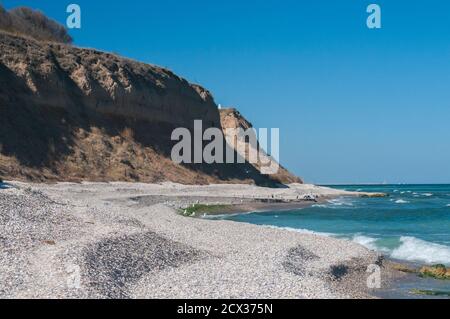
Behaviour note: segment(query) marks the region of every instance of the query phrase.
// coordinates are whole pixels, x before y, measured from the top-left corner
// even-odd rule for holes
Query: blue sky
[[[76,45],[101,49],[167,67],[191,81],[199,83],[213,92],[217,103],[236,107],[257,127],[279,127],[281,135],[281,162],[310,183],[450,183],[450,1],[428,0],[362,1],[358,0],[260,1],[214,1],[200,0],[136,1],[76,0],[71,1],[2,0],[3,5],[8,8],[24,5],[40,9],[61,23],[68,17],[64,10],[69,3],[78,3],[82,9],[82,30],[71,31]],[[366,25],[366,6],[375,2],[382,7],[382,30],[369,30]]]

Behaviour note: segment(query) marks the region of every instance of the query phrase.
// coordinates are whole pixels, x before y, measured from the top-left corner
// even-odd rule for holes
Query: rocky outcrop
[[[434,265],[432,266],[424,266],[419,270],[419,274],[424,277],[429,277],[437,279],[448,280],[450,280],[450,268],[446,268],[446,266],[444,265]]]
[[[257,168],[249,164],[176,164],[169,158],[172,147],[171,134],[174,128],[181,127],[192,128],[196,119],[203,120],[203,129],[210,127],[221,128],[220,114],[211,94],[200,86],[190,83],[167,69],[122,58],[116,55],[89,49],[83,49],[60,43],[40,41],[0,31],[0,174],[4,179],[76,181],[84,180],[107,181],[111,180],[153,182],[169,181],[191,184],[201,184],[226,182],[253,183],[270,186],[278,185],[280,180],[260,173]]]
[[[238,130],[247,131],[253,128],[253,125],[243,117],[237,109],[234,108],[220,109],[221,125],[224,133],[230,145],[235,149],[237,153],[249,162],[259,171],[261,171],[263,167],[267,167],[274,166],[278,167],[278,172],[270,175],[272,179],[282,184],[303,183],[303,181],[298,177],[292,174],[283,167],[279,165],[274,158],[268,155],[258,142],[254,144],[249,142],[247,138],[238,134]],[[252,158],[251,152],[257,156],[257,158],[253,159]]]
[[[408,273],[413,273],[418,275],[421,277],[425,277],[443,280],[450,280],[450,268],[444,265],[440,264],[428,266],[423,266],[419,269],[415,269],[401,264],[394,263],[392,268],[401,272]]]

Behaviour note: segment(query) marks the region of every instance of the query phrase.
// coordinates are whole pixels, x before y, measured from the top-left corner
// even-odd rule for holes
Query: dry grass
[[[6,11],[0,4],[0,30],[3,30],[13,34],[27,36],[42,41],[49,41],[65,43],[71,43],[72,39],[65,27],[57,22],[46,17],[42,12],[23,7],[16,8],[9,11]]]

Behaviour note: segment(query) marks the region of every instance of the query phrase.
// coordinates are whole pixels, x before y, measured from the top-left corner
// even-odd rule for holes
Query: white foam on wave
[[[380,247],[377,243],[378,239],[362,235],[355,235],[351,240],[371,250],[379,251],[388,255],[393,258],[402,260],[432,264],[443,264],[450,265],[450,247],[447,246],[429,242],[413,237],[404,236],[400,238],[400,246],[393,250],[390,250],[385,247]]]
[[[395,203],[400,204],[405,204],[410,203],[408,201],[401,199],[397,200],[396,199]]]
[[[357,243],[371,250],[378,250],[378,248],[376,245],[377,238],[374,238],[362,235],[355,235],[352,239],[352,241]]]
[[[450,204],[447,204],[446,207],[450,207]]]
[[[346,198],[338,198],[336,199],[332,199],[327,201],[328,203],[327,207],[331,208],[336,207],[349,206],[353,206],[353,202],[350,199]]]
[[[289,231],[294,232],[305,234],[321,235],[322,236],[331,237],[335,235],[330,233],[312,231],[307,229],[294,228],[290,227],[282,227],[271,225],[261,225],[264,227],[272,229],[285,230]]]
[[[413,237],[407,237],[405,236],[400,238],[401,245],[397,248],[392,251],[391,257],[398,259],[406,260],[410,261],[423,262],[430,264],[443,264],[450,265],[450,247],[434,243],[432,243]]]
[[[431,193],[424,193],[423,196],[428,197],[430,197],[434,195]]]
[[[450,265],[450,247],[443,245],[429,242],[413,237],[404,236],[400,237],[400,246],[392,250],[378,245],[376,244],[379,239],[359,234],[355,234],[350,240],[374,251],[378,251],[387,255],[393,258],[408,261],[430,264],[441,264]],[[269,225],[264,225],[264,227],[275,229],[280,229],[305,234],[310,234],[331,237],[336,237],[336,234],[312,231],[305,229],[299,229],[288,227],[281,227]]]
[[[385,254],[390,254],[391,252],[388,248],[378,245],[377,242],[380,239],[358,234],[356,234],[351,240],[354,242],[359,244],[371,250],[381,252]]]

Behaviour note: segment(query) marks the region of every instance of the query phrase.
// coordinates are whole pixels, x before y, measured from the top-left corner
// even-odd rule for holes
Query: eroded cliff
[[[233,108],[229,108],[220,110],[221,121],[221,125],[229,144],[234,148],[236,152],[248,161],[259,171],[265,166],[268,170],[271,167],[277,167],[277,172],[271,175],[271,179],[282,184],[303,183],[301,179],[291,173],[279,164],[273,157],[268,155],[266,151],[262,148],[257,139],[258,132],[255,133],[255,144],[249,142],[245,135],[240,136],[237,130],[241,129],[244,132],[252,132],[247,130],[254,128],[253,126],[249,121],[245,119],[237,109]],[[253,152],[255,158],[253,161],[252,158],[251,152]]]
[[[44,41],[0,31],[0,174],[4,179],[76,181],[84,180],[107,181],[132,181],[153,182],[170,181],[191,184],[230,182],[256,183],[263,185],[275,185],[281,181],[291,181],[260,174],[258,167],[248,164],[175,164],[169,156],[175,142],[171,140],[171,132],[178,127],[192,128],[196,119],[202,119],[204,129],[211,127],[221,128],[220,115],[212,96],[206,89],[190,83],[167,69],[123,58],[112,54],[89,49],[82,49],[64,43]]]

